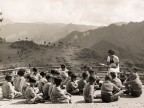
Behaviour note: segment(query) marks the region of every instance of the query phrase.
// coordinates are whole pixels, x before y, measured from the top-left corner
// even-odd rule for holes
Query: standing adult
[[[108,74],[109,76],[111,72],[116,72],[116,77],[117,75],[117,73],[120,72],[119,67],[119,60],[118,56],[116,56],[114,51],[112,50],[108,50],[107,64],[109,68],[108,70]]]

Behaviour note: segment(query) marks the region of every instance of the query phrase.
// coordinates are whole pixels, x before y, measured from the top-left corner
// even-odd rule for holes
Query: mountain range
[[[80,47],[85,48],[89,48],[94,50],[101,55],[106,56],[109,49],[112,49],[116,51],[117,55],[119,55],[121,59],[122,58],[127,59],[131,59],[135,61],[136,62],[140,62],[144,61],[144,21],[142,22],[131,22],[127,24],[118,25],[114,24],[112,24],[106,27],[101,27],[94,30],[90,30],[83,32],[75,31],[71,33],[64,38],[59,40],[60,42],[65,43],[78,44]]]
[[[85,25],[71,24],[53,23],[37,23],[39,22],[33,23],[23,23],[13,22],[9,20],[5,19],[0,25],[1,25],[0,28],[1,29],[0,33],[0,37],[2,37],[6,39],[8,41],[13,42],[19,40],[23,40],[25,39],[32,40],[38,43],[50,42],[54,42],[66,36],[73,31],[82,31],[80,32],[86,31],[90,29],[95,29],[99,27],[95,26],[89,26]]]

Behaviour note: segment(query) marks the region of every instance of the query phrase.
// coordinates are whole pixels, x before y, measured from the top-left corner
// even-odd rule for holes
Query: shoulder
[[[113,57],[116,59],[119,59],[118,56],[114,55]]]

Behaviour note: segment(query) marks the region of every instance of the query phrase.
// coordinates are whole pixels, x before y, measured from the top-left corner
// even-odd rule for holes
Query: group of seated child
[[[121,82],[119,78],[117,78],[116,73],[111,71],[110,76],[106,75],[105,80],[102,85],[99,82],[100,80],[96,73],[92,68],[86,68],[85,66],[81,76],[78,81],[78,76],[74,73],[73,72],[66,69],[65,65],[61,65],[61,69],[55,69],[48,73],[42,72],[39,73],[37,69],[33,67],[33,72],[29,73],[31,74],[26,74],[24,69],[20,69],[17,74],[19,76],[14,77],[13,75],[9,74],[5,76],[5,78],[6,82],[3,84],[2,88],[3,98],[11,99],[19,97],[22,97],[26,99],[26,103],[32,104],[45,102],[47,100],[51,101],[53,103],[70,103],[72,102],[71,97],[73,95],[83,95],[84,99],[86,103],[93,103],[94,99],[101,98],[103,103],[104,102],[113,102],[119,100],[120,96],[123,94],[130,94],[135,97],[139,97],[142,93],[142,84],[137,73],[137,68],[134,68],[131,73],[129,77],[124,83],[126,90],[122,90],[123,87]],[[96,96],[95,92],[97,89],[101,89],[101,94]]]

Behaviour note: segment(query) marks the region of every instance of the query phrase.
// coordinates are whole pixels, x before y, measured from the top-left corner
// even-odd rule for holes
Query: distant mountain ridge
[[[144,21],[142,22],[135,22],[137,23],[132,22],[118,26],[114,24],[112,24],[106,27],[101,27],[97,29],[93,30],[89,30],[84,32],[81,32],[75,31],[71,33],[64,38],[59,40],[60,41],[64,43],[68,43],[77,44],[83,48],[89,48],[94,50],[99,53],[103,55],[105,54],[105,55],[107,54],[107,50],[112,49],[117,50],[121,57],[125,58],[129,58],[138,61],[144,61]],[[74,37],[79,37],[76,39],[74,39]]]
[[[44,41],[49,42],[54,42],[64,37],[73,31],[86,31],[90,29],[95,29],[99,27],[94,26],[80,25],[74,24],[70,24],[54,23],[49,23],[51,24],[45,23],[15,23],[13,22],[7,23],[7,21],[4,21],[5,24],[1,24],[0,29],[1,27],[0,37],[2,37],[6,38],[7,41],[13,41],[13,42],[18,40],[19,39],[23,40],[24,39],[27,37],[30,40],[36,41],[38,43],[43,43]]]

